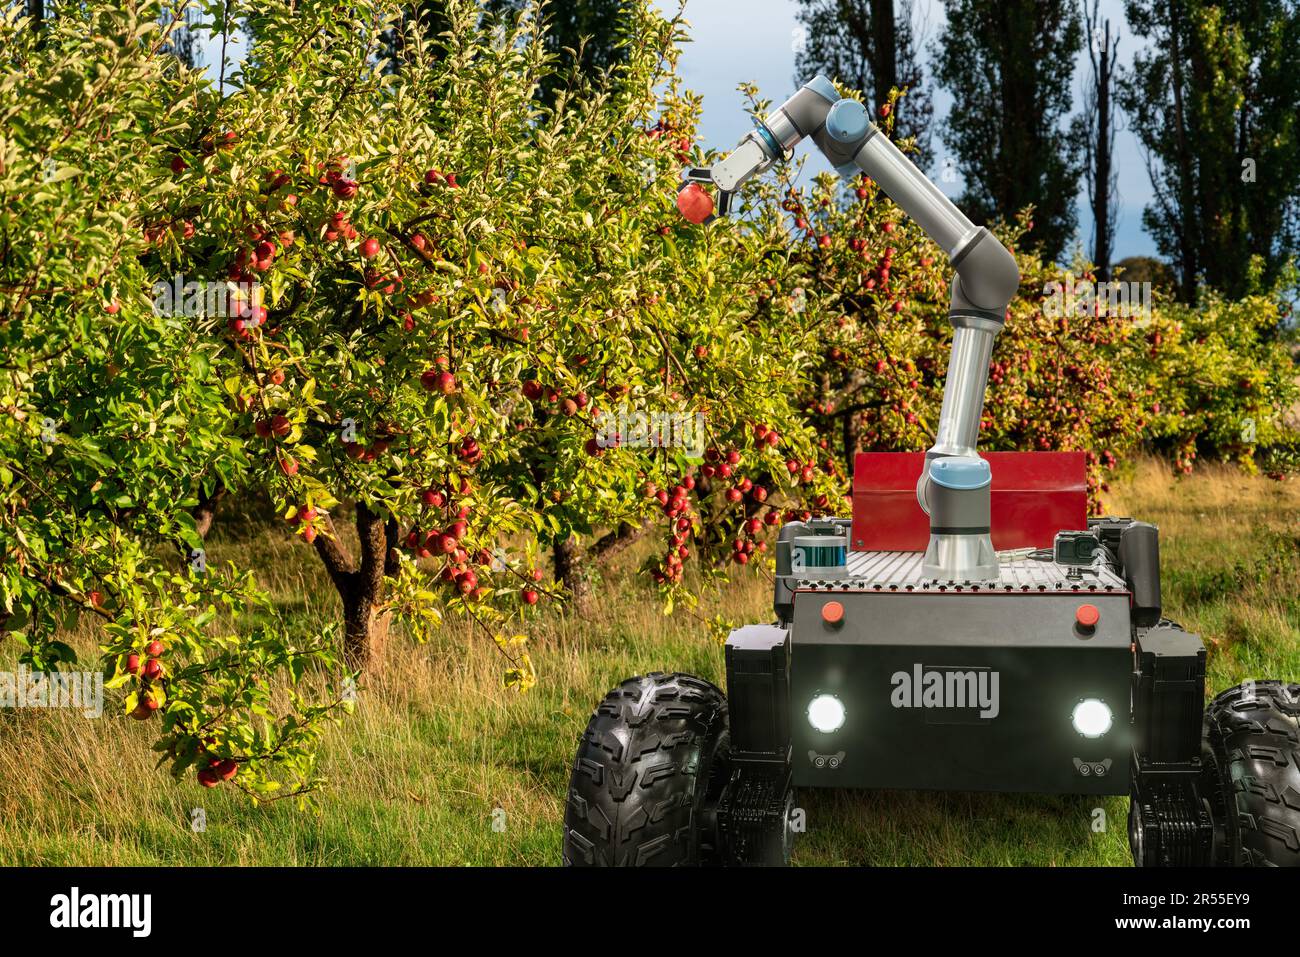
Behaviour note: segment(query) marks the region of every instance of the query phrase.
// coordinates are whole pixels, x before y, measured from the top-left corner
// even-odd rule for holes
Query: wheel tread
[[[657,672],[623,681],[597,705],[579,741],[565,807],[564,862],[570,866],[685,865],[698,863],[699,850],[695,819],[697,791],[707,783],[700,774],[702,762],[726,728],[726,699],[713,684],[693,676]]]
[[[1300,866],[1300,684],[1287,684],[1277,681],[1258,681],[1227,689],[1212,701],[1206,713],[1208,742],[1221,767],[1229,811],[1235,811],[1232,830],[1240,847],[1239,863],[1261,866]]]

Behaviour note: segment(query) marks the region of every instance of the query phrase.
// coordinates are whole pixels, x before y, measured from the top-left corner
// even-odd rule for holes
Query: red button
[[[842,604],[837,601],[828,601],[822,607],[821,613],[824,622],[830,625],[837,625],[841,623],[843,619],[844,611]]]
[[[1084,629],[1093,629],[1099,620],[1099,611],[1093,604],[1083,604],[1076,610],[1076,621],[1079,626]]]

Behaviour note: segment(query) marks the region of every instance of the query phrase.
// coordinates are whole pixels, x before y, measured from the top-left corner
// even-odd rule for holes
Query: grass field
[[[663,618],[648,588],[628,576],[635,554],[604,571],[598,599],[588,621],[554,614],[540,618],[531,638],[539,685],[524,696],[500,689],[502,660],[483,638],[451,628],[427,646],[391,641],[389,663],[364,692],[356,713],[328,734],[321,761],[332,783],[318,815],[286,802],[255,809],[236,792],[204,791],[189,778],[180,786],[154,767],[146,729],[114,713],[94,722],[67,712],[11,712],[0,723],[0,864],[550,865],[559,863],[563,801],[574,744],[600,694],[628,675],[654,669],[690,671],[721,681],[722,648],[685,614]],[[1211,468],[1178,482],[1150,461],[1117,488],[1109,511],[1154,521],[1161,526],[1166,614],[1207,638],[1212,686],[1216,691],[1249,676],[1300,679],[1300,487]],[[810,828],[795,850],[797,864],[968,865],[1127,865],[1126,800],[966,794],[820,792],[801,796]],[[313,555],[277,527],[224,513],[210,542],[211,559],[254,556],[277,600],[307,628],[336,617],[335,597]],[[704,605],[739,623],[770,617],[768,582],[748,573]],[[193,807],[206,813],[207,830],[194,834],[189,825]],[[1100,834],[1092,829],[1095,806],[1104,807],[1109,827]],[[93,633],[69,636],[81,649],[93,649]],[[13,668],[13,649],[0,649],[0,670]]]

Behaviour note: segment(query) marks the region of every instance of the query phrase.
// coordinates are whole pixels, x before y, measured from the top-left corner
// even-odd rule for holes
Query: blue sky
[[[679,66],[686,85],[703,97],[702,135],[711,145],[726,149],[749,129],[742,96],[735,87],[742,81],[755,82],[764,96],[779,104],[793,89],[795,55],[792,42],[798,4],[792,0],[685,0],[686,17],[691,25],[692,42],[686,45]],[[1153,194],[1137,139],[1124,126],[1121,116],[1115,151],[1119,199],[1114,260],[1134,255],[1156,255],[1154,244],[1141,228],[1141,213]],[[941,0],[915,0],[917,34],[927,47],[942,34],[945,21]],[[1128,33],[1120,0],[1101,0],[1101,15],[1110,18],[1121,34],[1119,62],[1127,63],[1142,44]],[[1085,248],[1090,248],[1091,222],[1086,193],[1081,187],[1078,199],[1079,238]],[[942,121],[952,108],[952,98],[942,90],[931,86],[936,121]],[[1073,88],[1077,113],[1088,68],[1086,51],[1079,58]],[[830,168],[817,155],[810,155],[804,168],[807,175]],[[946,158],[943,144],[937,135],[932,138],[932,147],[938,164]],[[953,198],[962,191],[961,180],[938,184]],[[654,0],[664,12],[673,13],[679,8],[678,0]],[[922,54],[928,78],[928,53]]]
[[[707,144],[724,150],[742,137],[749,127],[738,83],[755,82],[763,95],[779,104],[793,91],[795,55],[793,41],[798,5],[794,0],[686,0],[685,6],[692,39],[685,47],[679,65],[685,84],[703,98],[703,113],[700,133]],[[1134,255],[1155,255],[1154,244],[1141,228],[1141,212],[1153,194],[1138,143],[1121,119],[1115,150],[1119,199],[1114,260]],[[926,48],[942,34],[945,18],[941,0],[915,0],[916,35]],[[1101,13],[1119,27],[1121,38],[1119,62],[1127,63],[1141,44],[1127,32],[1121,0],[1101,0]],[[1090,248],[1091,218],[1082,184],[1077,201],[1079,216],[1078,238],[1085,249]],[[945,91],[931,86],[936,121],[942,122],[952,108],[952,99]],[[1081,52],[1072,88],[1077,112],[1087,71],[1087,55]],[[204,63],[213,73],[220,58],[220,43],[210,39],[200,44]],[[830,168],[814,150],[802,149],[807,175]],[[227,56],[232,60],[243,59],[243,37],[234,36]],[[961,179],[938,185],[955,198],[962,191]],[[653,0],[666,13],[676,13],[680,0]],[[947,158],[938,135],[931,140],[938,165]],[[922,53],[928,78],[928,52]]]

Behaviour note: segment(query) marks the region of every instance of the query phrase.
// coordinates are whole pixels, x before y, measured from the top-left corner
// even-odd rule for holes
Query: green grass
[[[722,649],[690,615],[661,616],[650,591],[628,574],[638,558],[630,554],[608,569],[589,621],[551,612],[538,619],[531,638],[540,683],[523,696],[500,688],[502,660],[483,638],[452,627],[428,645],[414,647],[394,636],[387,666],[369,682],[355,714],[326,736],[321,765],[332,782],[319,814],[282,803],[255,809],[236,792],[202,790],[190,780],[178,785],[152,766],[147,729],[115,715],[93,722],[65,713],[18,712],[0,715],[0,864],[543,865],[559,863],[563,798],[574,744],[596,700],[623,677],[648,670],[685,670],[721,681]],[[1119,488],[1111,512],[1139,516],[1161,525],[1166,613],[1204,636],[1210,648],[1211,686],[1217,690],[1249,676],[1300,678],[1300,487],[1213,470],[1179,481],[1150,462]],[[1127,865],[1124,799],[891,792],[816,792],[799,796],[809,825],[795,852],[797,864]],[[265,583],[304,630],[336,617],[335,599],[309,550],[257,516],[224,515],[210,544],[211,558],[257,556]],[[742,579],[711,595],[702,606],[738,623],[768,618],[769,584],[760,574],[746,572]],[[194,834],[189,825],[195,807],[206,812],[207,831]],[[93,634],[70,635],[82,649],[94,645]],[[0,668],[12,667],[12,649],[0,652]],[[1094,829],[1098,806],[1105,812],[1105,830]]]

